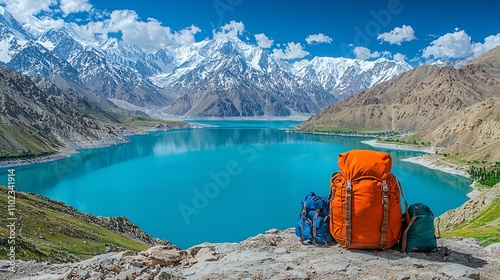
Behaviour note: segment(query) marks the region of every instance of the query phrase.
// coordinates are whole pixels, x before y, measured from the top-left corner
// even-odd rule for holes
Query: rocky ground
[[[0,261],[0,279],[52,280],[59,279],[242,279],[469,279],[497,279],[500,268],[500,242],[483,248],[473,239],[458,238],[439,240],[439,244],[445,248],[435,252],[425,253],[401,253],[397,250],[375,251],[345,250],[336,244],[326,247],[318,247],[302,244],[294,233],[293,228],[283,231],[271,230],[239,243],[201,244],[185,250],[179,250],[176,246],[164,245],[152,247],[139,253],[128,251],[102,255],[78,263],[58,264],[27,262],[16,263],[16,273],[7,272],[8,265],[7,261]]]

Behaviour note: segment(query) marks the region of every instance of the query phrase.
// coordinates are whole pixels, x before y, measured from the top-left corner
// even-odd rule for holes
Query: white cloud
[[[293,59],[302,58],[310,54],[308,53],[310,52],[305,51],[300,43],[297,43],[292,42],[288,43],[286,48],[284,51],[280,49],[274,49],[273,52],[274,57],[278,58],[279,59]]]
[[[60,0],[60,8],[64,15],[66,16],[72,13],[75,13],[89,11],[92,9],[92,5],[87,1],[89,0]]]
[[[90,41],[97,39],[101,40],[108,38],[108,33],[114,33],[121,32],[123,42],[129,44],[133,44],[142,48],[146,51],[152,51],[169,46],[185,45],[195,42],[194,35],[202,30],[193,25],[179,31],[173,31],[168,27],[162,26],[160,22],[152,18],[148,18],[147,21],[141,21],[135,11],[129,10],[116,10],[110,13],[109,18],[103,21],[93,22],[80,26],[76,24],[72,25],[73,29],[81,36]]]
[[[35,25],[39,23],[38,20],[48,20],[46,19],[39,19],[33,16],[43,12],[54,12],[61,11],[65,17],[66,16],[72,13],[90,11],[92,7],[88,0],[1,0],[0,3],[4,3],[7,9],[21,24],[29,23]]]
[[[322,33],[317,33],[319,34],[312,34],[310,35],[305,39],[308,44],[310,45],[316,43],[326,43],[330,44],[332,42],[332,38]]]
[[[372,53],[368,48],[364,47],[355,47],[354,49],[354,53],[357,59],[365,60],[371,58],[375,58],[380,56],[380,53],[378,52],[374,52]]]
[[[389,58],[392,57],[392,53],[388,51],[384,51],[380,53],[380,56],[387,57]]]
[[[88,0],[0,0],[5,6],[7,11],[13,15],[21,24],[28,24],[36,28],[44,31],[53,28],[60,28],[65,25],[64,20],[60,18],[54,18],[49,15],[59,12],[66,16],[71,13],[89,11],[92,9],[92,5],[88,3]],[[42,12],[49,14],[42,17],[34,17]]]
[[[237,22],[233,20],[234,21],[230,21],[230,23],[226,24],[221,27],[219,33],[214,30],[213,31],[213,38],[216,39],[227,38],[225,37],[233,38],[243,34],[244,29],[244,25],[241,21]]]
[[[424,49],[422,57],[427,59],[431,57],[431,56],[437,59],[441,58],[445,59],[456,58],[463,58],[469,56],[471,52],[471,40],[470,36],[465,33],[466,32],[462,30],[452,33],[448,33],[442,36],[431,42],[429,46]]]
[[[500,33],[497,33],[499,34],[489,36],[484,39],[484,43],[476,43],[472,44],[471,50],[472,54],[473,57],[477,57],[494,48],[497,46],[500,46]]]
[[[1,0],[5,5],[6,9],[19,21],[23,24],[27,22],[34,14],[37,14],[42,11],[50,11],[52,6],[54,6],[59,1],[55,0]]]
[[[423,51],[422,57],[428,60],[427,62],[438,59],[452,59],[472,57],[477,57],[492,49],[497,46],[500,46],[500,33],[486,37],[483,44],[482,42],[475,43],[471,43],[471,38],[465,31],[461,30],[453,33],[448,33],[438,38],[430,43],[430,46],[426,47]]]
[[[30,24],[41,30],[45,31],[51,29],[56,29],[64,27],[66,23],[65,23],[63,19],[54,19],[49,17],[45,17],[41,19],[35,18],[32,22],[31,20]]]
[[[400,45],[401,43],[402,42],[407,41],[411,41],[416,39],[413,28],[410,26],[404,25],[401,27],[397,27],[392,30],[392,31],[380,34],[377,37],[377,39],[394,44]]]
[[[269,39],[264,33],[259,33],[261,34],[254,34],[256,41],[258,46],[262,48],[270,48],[272,45],[274,41]]]
[[[202,30],[193,25],[178,31],[173,31],[170,27],[162,26],[161,22],[153,18],[149,18],[145,21],[141,20],[135,11],[129,10],[117,10],[110,12],[94,10],[88,0],[0,0],[0,3],[4,3],[8,11],[22,24],[29,24],[40,30],[44,31],[53,28],[59,28],[69,24],[79,35],[90,42],[94,42],[97,40],[107,39],[109,33],[121,33],[123,42],[141,47],[146,51],[152,51],[169,46],[176,46],[189,44],[195,42],[194,35]],[[65,22],[63,18],[59,18],[52,16],[57,14],[66,16],[72,13],[85,12],[91,12],[94,17],[100,20],[90,22],[84,25],[79,25],[77,20],[69,23]],[[242,27],[242,23],[232,23],[232,26],[224,26],[221,31],[230,34],[233,27],[238,28]],[[43,11],[46,15],[42,17],[38,16]]]
[[[182,45],[186,45],[194,43],[195,41],[194,35],[202,31],[201,30],[200,28],[194,25],[190,25],[192,26],[183,29],[179,31],[174,32],[173,37],[176,44]]]
[[[57,0],[0,0],[0,3],[4,4],[7,11],[13,15],[21,24],[29,24],[33,26],[37,29],[47,30],[47,26],[53,27],[49,24],[53,23],[55,27],[61,27],[61,24],[64,24],[62,20],[58,20],[49,18],[44,18],[40,19],[33,16],[42,12],[47,12],[51,11],[58,2]]]
[[[396,53],[395,55],[394,53],[393,59],[397,61],[404,61],[406,60],[406,56],[404,54]]]

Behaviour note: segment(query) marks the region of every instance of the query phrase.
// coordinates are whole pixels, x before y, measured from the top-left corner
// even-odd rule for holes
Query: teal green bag
[[[406,215],[404,215],[403,224],[406,228],[403,233],[401,252],[423,252],[430,251],[437,248],[437,244],[434,225],[434,216],[431,210],[428,206],[421,203],[417,203],[409,206]]]

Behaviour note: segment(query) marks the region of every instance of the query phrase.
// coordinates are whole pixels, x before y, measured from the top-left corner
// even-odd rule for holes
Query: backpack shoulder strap
[[[408,232],[414,222],[417,218],[417,216],[415,215],[409,220],[408,225],[404,231],[403,233],[402,242],[401,251],[403,254],[406,250],[407,244],[407,238]],[[408,213],[407,215],[409,215]]]
[[[409,213],[408,211],[408,207],[409,209],[408,203],[405,197],[404,196],[403,190],[400,183],[398,179],[394,176],[395,179],[397,183],[400,194],[404,201],[405,205],[405,210],[406,220],[409,221],[410,219]]]
[[[408,203],[405,197],[404,196],[403,190],[399,181],[396,177],[395,177],[401,197],[403,198],[405,205],[405,217],[407,222],[408,220],[408,224],[406,228],[403,232],[402,241],[402,245],[401,252],[405,252],[406,251],[407,241],[407,235],[410,228],[413,223],[416,219],[417,217],[415,216],[411,218],[410,217],[408,209],[409,209]]]

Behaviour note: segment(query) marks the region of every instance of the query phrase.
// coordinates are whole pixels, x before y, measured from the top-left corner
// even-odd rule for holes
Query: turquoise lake
[[[328,195],[330,174],[338,169],[337,154],[353,149],[375,149],[360,142],[366,138],[358,137],[295,133],[289,133],[285,130],[299,123],[291,121],[195,121],[212,126],[206,128],[151,132],[146,135],[129,137],[131,142],[100,149],[83,150],[69,158],[27,166],[16,167],[16,186],[18,190],[36,193],[64,202],[83,212],[104,216],[125,216],[152,236],[168,240],[182,248],[205,242],[231,242],[240,241],[271,228],[282,229],[295,226],[302,197],[312,191],[322,195]],[[421,155],[423,153],[378,149],[389,152],[393,158],[393,172],[401,181],[406,199],[411,203],[421,202],[430,206],[436,216],[463,203],[468,199],[466,195],[470,190],[468,179],[405,162],[399,159]],[[7,184],[7,169],[1,169],[0,184]]]

